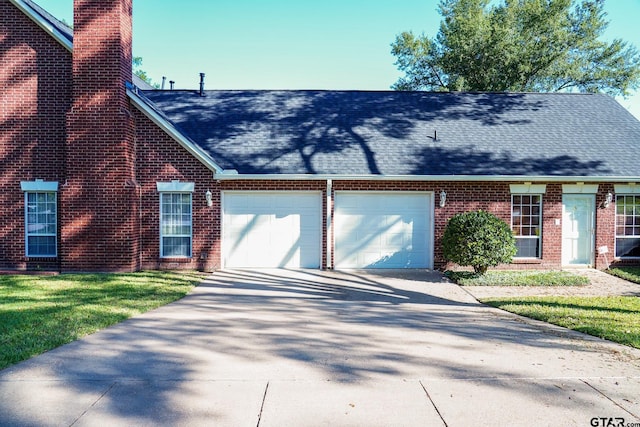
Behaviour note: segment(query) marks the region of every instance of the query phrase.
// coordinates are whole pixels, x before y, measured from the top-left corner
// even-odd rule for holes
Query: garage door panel
[[[336,192],[335,203],[335,268],[431,268],[432,258],[430,234],[431,220],[431,195],[426,193],[396,193]]]
[[[320,268],[321,211],[321,199],[319,193],[295,193],[248,192],[244,193],[228,192],[224,194],[223,221],[223,254],[225,267],[253,267]]]
[[[396,234],[386,234],[381,237],[381,244],[388,248],[392,248],[398,250],[402,250],[400,249],[406,248],[411,249],[407,247],[412,243],[406,238],[405,233],[398,233]]]

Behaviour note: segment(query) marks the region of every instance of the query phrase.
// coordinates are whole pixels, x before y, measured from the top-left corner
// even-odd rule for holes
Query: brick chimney
[[[132,0],[74,0],[73,81],[73,95],[72,108],[67,117],[66,180],[60,191],[62,220],[60,261],[62,271],[130,271],[138,269],[138,190],[135,173],[135,125],[130,112],[130,106],[126,93],[126,83],[132,81]]]

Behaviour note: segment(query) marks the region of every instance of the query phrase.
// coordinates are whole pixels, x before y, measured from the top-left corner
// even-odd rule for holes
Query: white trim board
[[[598,184],[563,184],[563,194],[596,194],[598,191]]]
[[[623,184],[616,184],[614,185],[615,193],[618,194],[640,194],[640,185],[630,184],[625,185]]]
[[[40,180],[42,179],[38,179],[34,181],[21,181],[21,187],[22,191],[27,192],[58,192],[58,182],[46,181]]]
[[[190,182],[181,182],[177,180],[174,180],[170,182],[157,182],[156,184],[158,192],[194,192],[195,184]]]

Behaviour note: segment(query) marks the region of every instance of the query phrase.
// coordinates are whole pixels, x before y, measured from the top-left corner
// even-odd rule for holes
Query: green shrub
[[[472,266],[476,274],[484,274],[489,266],[495,266],[501,263],[510,263],[517,250],[515,244],[515,240],[509,226],[503,221],[490,213],[481,210],[457,214],[449,220],[443,236],[442,246],[444,258],[461,266]]]

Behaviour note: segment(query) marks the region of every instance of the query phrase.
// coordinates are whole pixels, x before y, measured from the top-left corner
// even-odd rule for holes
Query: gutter
[[[38,13],[32,8],[21,0],[9,0],[12,3],[40,27],[47,32],[66,48],[69,52],[73,52],[73,43],[62,33],[49,22],[43,19],[39,13]]]
[[[218,180],[286,180],[298,181],[300,180],[323,181],[329,180],[338,181],[350,180],[355,181],[367,180],[372,181],[420,181],[431,182],[438,181],[461,182],[511,182],[515,181],[538,182],[640,182],[640,176],[567,176],[549,175],[545,176],[511,175],[379,175],[319,174],[315,175],[307,174],[239,174],[234,171],[227,170],[215,174],[214,178]]]

